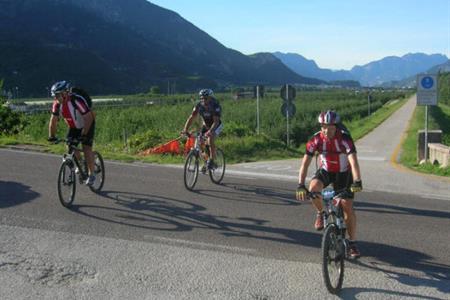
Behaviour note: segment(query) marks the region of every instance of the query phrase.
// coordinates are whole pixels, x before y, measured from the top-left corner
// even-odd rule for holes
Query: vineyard
[[[286,148],[286,120],[280,111],[282,101],[277,91],[266,92],[265,97],[260,99],[260,135],[256,135],[256,99],[243,99],[235,100],[231,94],[218,94],[217,98],[221,103],[223,110],[222,119],[225,125],[218,142],[231,161],[246,161],[261,158],[271,158],[297,156],[301,153],[301,146],[313,133],[319,130],[316,118],[320,111],[331,109],[336,110],[341,116],[346,124],[351,126],[368,117],[368,93],[346,90],[317,90],[315,91],[298,91],[293,103],[297,106],[296,113],[290,120],[290,145]],[[120,152],[132,155],[178,136],[195,103],[195,95],[184,95],[168,96],[164,99],[141,96],[134,99],[126,97],[127,105],[119,107],[100,105],[94,107],[97,115],[96,122],[96,146],[107,152]],[[49,113],[40,113],[27,116],[28,124],[20,135],[35,142],[43,141],[47,136]],[[370,110],[373,114],[390,100],[406,98],[405,92],[387,91],[372,91],[371,95]],[[60,121],[58,131],[58,136],[65,136],[66,126]]]

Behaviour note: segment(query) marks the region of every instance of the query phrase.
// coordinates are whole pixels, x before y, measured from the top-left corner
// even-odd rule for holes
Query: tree
[[[0,96],[0,135],[7,134],[5,135],[16,134],[24,127],[25,123],[22,119],[22,115],[20,113],[12,111],[10,107],[6,105],[6,100],[1,93]],[[0,91],[2,90],[3,84],[3,80],[0,80]]]
[[[160,87],[158,86],[152,86],[150,89],[150,94],[156,95],[161,93]]]

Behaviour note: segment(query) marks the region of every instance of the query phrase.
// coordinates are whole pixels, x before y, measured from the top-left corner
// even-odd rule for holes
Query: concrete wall
[[[450,147],[447,146],[439,143],[429,143],[428,145],[430,162],[434,164],[436,163],[440,164],[441,167],[445,167],[450,166]]]
[[[417,161],[420,162],[424,159],[425,136],[425,131],[423,130],[419,130],[418,133],[417,154]],[[442,141],[442,130],[428,130],[428,135],[427,142],[430,143],[441,143]],[[429,148],[427,154],[428,159],[429,157]]]

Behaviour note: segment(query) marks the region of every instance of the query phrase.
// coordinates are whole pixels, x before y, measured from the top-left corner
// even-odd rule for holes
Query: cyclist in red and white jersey
[[[335,112],[329,110],[320,114],[318,120],[321,125],[321,131],[317,132],[306,144],[306,151],[302,161],[299,173],[299,183],[296,194],[297,200],[303,201],[306,199],[307,191],[305,184],[306,177],[309,166],[315,153],[319,153],[320,166],[310,182],[309,191],[320,193],[327,185],[333,184],[334,190],[341,190],[346,189],[348,195],[342,202],[344,213],[344,217],[347,227],[350,248],[349,253],[351,257],[356,258],[361,255],[355,241],[356,237],[356,218],[353,205],[354,192],[362,190],[361,174],[354,143],[349,133],[337,126],[340,122],[340,116]],[[322,230],[324,226],[323,219],[323,206],[321,196],[312,200],[317,212],[315,227],[318,230]]]
[[[65,121],[69,128],[67,135],[67,139],[81,141],[88,168],[89,177],[86,181],[86,185],[91,185],[95,182],[94,167],[94,156],[92,148],[95,130],[95,116],[89,106],[87,99],[80,95],[71,92],[71,84],[66,81],[59,81],[54,84],[51,89],[52,96],[55,97],[52,107],[52,113],[49,124],[49,136],[48,141],[52,142],[57,140],[56,136],[57,127],[57,123],[60,117],[64,118]],[[79,157],[79,152],[75,154]]]

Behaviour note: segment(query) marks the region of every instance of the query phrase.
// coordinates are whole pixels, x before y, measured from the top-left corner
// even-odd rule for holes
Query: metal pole
[[[257,104],[257,133],[259,136],[260,132],[260,117],[259,100],[259,85],[257,85],[256,88]]]
[[[424,161],[427,162],[428,157],[427,152],[428,144],[427,146],[428,136],[428,105],[426,105],[425,108],[425,127],[424,144]]]
[[[287,147],[289,147],[290,140],[289,139],[289,106],[288,89],[288,84],[286,84],[286,104],[287,102],[286,108],[287,106],[286,111],[287,128]]]

